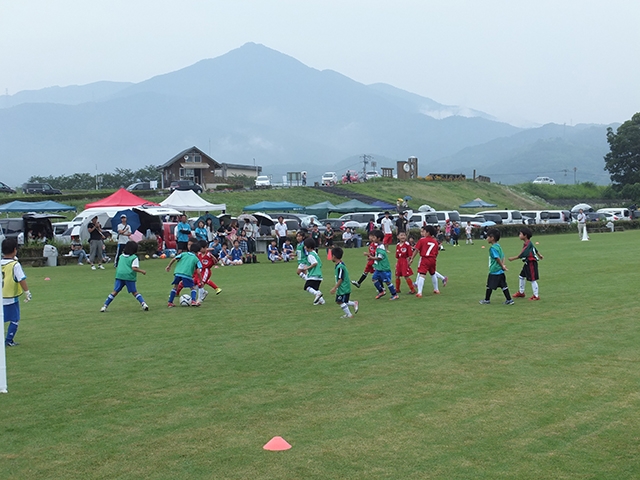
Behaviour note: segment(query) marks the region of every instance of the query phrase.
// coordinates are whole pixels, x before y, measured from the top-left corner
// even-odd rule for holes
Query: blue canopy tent
[[[479,208],[492,207],[496,207],[497,205],[486,202],[479,198],[477,198],[465,204],[458,206],[461,208]]]
[[[392,205],[380,200],[377,200],[370,205],[377,207],[378,207],[383,210],[387,210],[391,211],[392,210],[396,210],[396,205]]]
[[[258,203],[244,207],[242,211],[304,211],[306,207],[290,202],[283,201],[279,202],[267,201],[263,201]]]
[[[75,211],[76,207],[59,203],[51,200],[36,202],[29,202],[16,200],[0,206],[0,212],[40,212],[63,211]]]

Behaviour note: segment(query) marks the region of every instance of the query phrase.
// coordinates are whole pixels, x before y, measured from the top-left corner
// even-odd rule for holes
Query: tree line
[[[48,183],[53,187],[62,190],[87,190],[96,189],[96,183],[99,189],[116,189],[121,187],[125,187],[136,182],[156,181],[160,184],[161,176],[161,172],[157,170],[157,166],[149,165],[141,169],[137,170],[122,168],[116,168],[113,173],[101,173],[97,175],[93,175],[88,173],[77,173],[69,175],[51,176],[40,176],[34,175],[29,178],[28,182],[33,183]]]

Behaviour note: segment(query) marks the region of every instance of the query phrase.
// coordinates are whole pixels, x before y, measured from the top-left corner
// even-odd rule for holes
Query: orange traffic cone
[[[332,251],[333,250],[329,249],[327,251],[327,260],[330,261],[332,260]]]

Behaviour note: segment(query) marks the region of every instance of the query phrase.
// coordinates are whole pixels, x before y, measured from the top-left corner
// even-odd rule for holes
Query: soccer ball
[[[180,305],[183,306],[190,306],[191,304],[191,296],[188,294],[182,294],[180,298]]]

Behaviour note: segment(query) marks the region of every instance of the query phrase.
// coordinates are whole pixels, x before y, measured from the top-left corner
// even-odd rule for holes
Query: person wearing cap
[[[120,257],[124,250],[124,248],[128,241],[129,241],[132,234],[130,225],[128,225],[127,221],[127,217],[124,213],[120,217],[121,223],[117,227],[117,249],[116,256],[114,262],[114,267],[117,267],[118,262]]]
[[[90,235],[89,239],[90,249],[89,260],[92,270],[96,270],[96,262],[98,268],[104,270],[102,263],[102,254],[103,242],[105,238],[105,234],[103,232],[97,215],[95,215],[87,225],[87,229]]]

